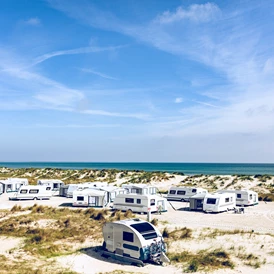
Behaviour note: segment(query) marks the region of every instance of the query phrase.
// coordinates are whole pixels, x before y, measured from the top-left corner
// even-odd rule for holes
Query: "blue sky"
[[[104,1],[94,0],[1,0],[0,7],[0,122],[2,131],[0,146],[0,161],[110,161],[203,162],[274,162],[274,2],[269,0],[261,1],[248,0],[212,1],[108,0]]]

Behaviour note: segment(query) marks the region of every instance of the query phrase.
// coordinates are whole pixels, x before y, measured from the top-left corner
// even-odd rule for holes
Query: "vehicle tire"
[[[33,200],[37,200],[37,197],[34,197]]]

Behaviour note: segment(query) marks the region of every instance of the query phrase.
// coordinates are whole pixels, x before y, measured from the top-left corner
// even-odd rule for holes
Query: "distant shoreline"
[[[93,169],[97,170],[108,169],[125,170],[155,172],[161,172],[174,173],[178,172],[183,173],[186,175],[196,175],[200,174],[209,175],[248,175],[265,174],[274,175],[274,163],[201,163],[167,163],[159,162],[155,163],[137,162],[70,162],[0,162],[0,167],[4,167],[17,169],[20,168],[45,168],[68,169],[76,170],[87,169]]]

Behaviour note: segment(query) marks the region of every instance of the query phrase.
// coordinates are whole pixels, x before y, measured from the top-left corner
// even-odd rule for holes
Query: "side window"
[[[46,190],[51,190],[51,187],[46,187]]]
[[[192,193],[196,193],[197,191],[197,189],[192,189]]]
[[[141,204],[141,199],[137,199],[137,204]]]
[[[27,192],[27,190],[25,189],[23,189],[19,192],[22,194],[26,194]]]
[[[176,194],[176,190],[171,190],[170,189],[169,194]]]
[[[185,195],[186,193],[186,191],[177,191],[177,195]]]
[[[134,242],[134,234],[129,232],[125,232],[124,230],[123,235],[123,240],[126,241],[130,242]]]
[[[252,199],[252,194],[250,194],[249,197],[249,199]]]
[[[210,204],[216,204],[216,199],[212,198],[207,198],[207,202],[205,203]]]
[[[77,201],[84,201],[84,197],[82,196],[77,196]]]
[[[241,198],[241,194],[237,194],[237,198]]]
[[[228,203],[229,202],[229,198],[225,198],[225,202]]]
[[[59,184],[58,183],[54,183],[53,186],[53,188],[58,188],[59,186]]]
[[[152,206],[155,205],[155,199],[151,199],[150,202],[151,207]]]
[[[132,198],[125,198],[125,202],[128,203],[134,203],[134,199]]]
[[[39,193],[39,189],[30,189],[29,192],[31,194],[35,194]]]

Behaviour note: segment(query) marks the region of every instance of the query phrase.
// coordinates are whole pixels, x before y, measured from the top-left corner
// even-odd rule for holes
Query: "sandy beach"
[[[236,214],[232,211],[216,214],[207,214],[203,212],[197,212],[189,211],[187,202],[180,202],[170,201],[167,212],[162,214],[153,214],[152,218],[157,219],[157,226],[160,231],[165,230],[172,231],[189,228],[191,236],[183,239],[167,239],[168,245],[168,250],[171,254],[183,252],[188,252],[192,254],[204,253],[216,250],[225,250],[233,263],[233,268],[225,267],[199,270],[195,273],[206,273],[210,272],[219,274],[246,273],[274,273],[274,261],[273,257],[274,251],[274,202],[260,201],[258,205],[245,208],[245,214]],[[29,265],[35,267],[37,263],[41,265],[40,273],[51,273],[46,271],[46,265],[51,264],[50,269],[58,269],[59,273],[67,273],[68,269],[77,273],[87,274],[96,273],[167,273],[179,273],[186,272],[187,264],[180,262],[173,262],[164,266],[148,264],[141,268],[111,259],[102,258],[99,248],[103,242],[99,232],[97,239],[87,238],[83,243],[72,245],[70,254],[51,258],[35,257],[22,249],[23,238],[11,237],[5,235],[1,236],[0,255],[14,262],[19,257],[29,261]],[[26,208],[34,205],[61,208],[69,203],[70,199],[62,197],[53,197],[49,200],[37,201],[8,201],[9,194],[2,194],[0,198],[0,226],[16,215],[19,221],[23,216],[30,216],[31,211],[27,210],[20,212],[9,211],[16,205]],[[176,175],[166,181],[153,181],[149,183],[157,186],[160,190],[165,191],[172,185],[182,184],[189,177]],[[213,181],[218,187],[223,188],[234,180],[232,175],[221,177]],[[236,182],[245,188],[254,189],[261,187],[259,181],[240,181]],[[53,220],[35,222],[34,227],[47,227],[52,225]],[[112,185],[120,185],[126,181],[118,177]],[[208,184],[212,184],[210,176],[205,182],[205,178],[197,178],[203,181],[204,187]],[[146,219],[147,215],[140,215],[136,214],[135,217]],[[265,185],[273,183],[273,179],[268,181]],[[198,180],[196,178],[192,178],[192,183]],[[264,187],[264,192],[268,191],[268,187]],[[67,240],[61,240],[65,244]],[[225,184],[220,183],[225,180]]]

